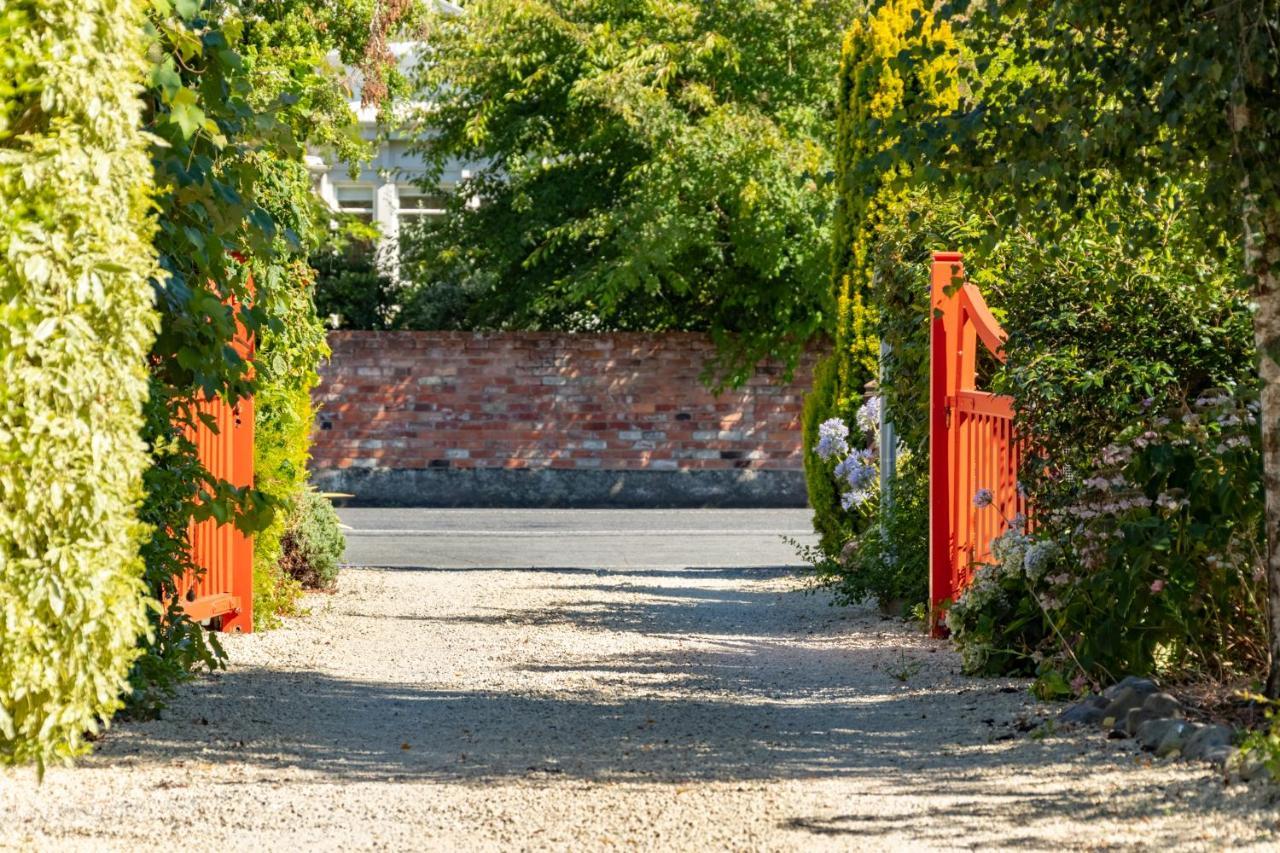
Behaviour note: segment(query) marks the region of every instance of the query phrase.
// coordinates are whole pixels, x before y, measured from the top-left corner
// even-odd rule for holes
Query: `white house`
[[[376,143],[377,155],[352,178],[346,164],[332,162],[317,154],[308,155],[307,162],[320,197],[333,209],[354,215],[378,226],[381,236],[378,248],[379,265],[394,277],[398,266],[398,240],[401,222],[407,217],[442,215],[444,195],[470,174],[465,163],[450,162],[439,180],[440,193],[425,191],[420,186],[425,170],[422,158],[409,152],[411,139],[379,122],[377,108],[361,106],[363,77],[357,69],[345,68],[350,92],[350,106],[358,118],[361,138]],[[425,46],[420,42],[394,42],[387,45],[405,73],[409,73],[419,60]],[[446,0],[428,0],[443,14],[462,14],[462,8]],[[422,103],[411,103],[409,109],[421,107]],[[335,53],[330,60],[339,63]]]

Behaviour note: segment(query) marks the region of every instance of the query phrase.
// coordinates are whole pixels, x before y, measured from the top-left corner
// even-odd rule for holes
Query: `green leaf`
[[[200,130],[206,119],[205,113],[197,104],[197,93],[190,89],[183,86],[172,97],[169,118],[172,122],[178,125],[185,138],[189,139]]]

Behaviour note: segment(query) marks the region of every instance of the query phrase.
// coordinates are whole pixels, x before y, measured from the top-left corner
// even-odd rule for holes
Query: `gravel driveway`
[[[772,530],[791,530],[792,518],[763,512],[737,527],[732,515],[685,513],[677,520],[640,515],[620,531],[606,517],[586,556],[573,549],[591,537],[579,515],[545,524],[539,542],[566,530],[560,566],[522,566],[519,549],[476,566],[456,538],[429,535],[464,516],[421,516],[374,528],[373,518],[347,512],[349,523],[403,538],[401,567],[348,569],[336,594],[310,598],[311,615],[276,631],[227,639],[232,668],[188,687],[160,721],[117,725],[79,767],[51,769],[40,786],[29,770],[0,772],[0,847],[150,849],[181,847],[463,849],[1037,849],[1277,847],[1279,811],[1264,786],[1226,785],[1205,767],[1157,764],[1097,735],[1032,737],[1016,721],[1038,710],[1020,682],[965,679],[947,647],[865,609],[833,609],[761,544],[737,567],[699,558],[717,528],[738,542],[777,542]],[[477,540],[520,539],[518,524],[475,516]],[[372,533],[352,537],[352,552],[387,546]],[[690,559],[673,566],[664,555],[681,540]],[[433,560],[444,540],[461,557]],[[661,558],[645,566],[646,541]]]

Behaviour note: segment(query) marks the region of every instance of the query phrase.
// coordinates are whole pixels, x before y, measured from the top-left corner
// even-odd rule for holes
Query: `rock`
[[[1157,692],[1146,696],[1142,706],[1146,710],[1151,711],[1155,717],[1182,717],[1182,704],[1173,696],[1164,692]]]
[[[1143,748],[1150,751],[1158,748],[1165,737],[1174,726],[1186,726],[1183,721],[1171,718],[1146,720],[1138,727],[1136,736]]]
[[[1204,750],[1203,754],[1201,758],[1211,764],[1220,768],[1224,767],[1228,764],[1235,752],[1234,748],[1230,746],[1213,746]]]
[[[1124,721],[1130,710],[1141,706],[1144,696],[1133,689],[1126,687],[1115,694],[1105,709],[1101,723],[1104,728],[1111,728],[1118,722]]]
[[[1118,722],[1117,726],[1122,727],[1126,734],[1131,737],[1135,736],[1141,724],[1149,720],[1156,719],[1159,717],[1144,708],[1139,707],[1130,709],[1124,720]]]
[[[1153,680],[1133,676],[1129,676],[1104,690],[1102,695],[1109,699],[1115,699],[1122,692],[1127,689],[1131,689],[1143,698],[1158,691],[1158,687]]]
[[[1211,749],[1222,747],[1229,747],[1233,738],[1233,731],[1228,727],[1221,725],[1209,725],[1201,728],[1188,738],[1182,750],[1183,756],[1190,759],[1208,758],[1208,754]]]
[[[1241,755],[1236,765],[1236,771],[1242,781],[1251,781],[1255,779],[1267,777],[1268,773],[1265,764],[1255,756],[1251,755]]]
[[[1188,737],[1194,733],[1194,729],[1198,724],[1178,720],[1169,727],[1167,733],[1160,741],[1155,750],[1158,757],[1164,757],[1176,755],[1180,755]]]
[[[1110,703],[1102,696],[1091,696],[1080,702],[1072,705],[1065,709],[1058,717],[1058,723],[1065,726],[1078,725],[1092,726],[1100,723],[1104,715],[1104,708]]]

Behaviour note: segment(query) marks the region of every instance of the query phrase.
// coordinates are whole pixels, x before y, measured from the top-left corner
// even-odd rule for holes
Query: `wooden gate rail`
[[[1017,485],[1020,449],[1014,437],[1012,398],[975,389],[979,341],[1001,361],[1005,358],[1002,348],[1006,335],[990,312],[977,286],[965,281],[961,254],[941,252],[934,254],[931,278],[932,300],[930,390],[930,619],[935,636],[946,633],[939,619],[947,602],[953,601],[970,582],[975,565],[991,560],[990,542],[1002,532],[1007,522],[1025,511],[1025,501]],[[975,506],[975,494],[984,489],[992,493],[989,509]]]
[[[252,632],[253,612],[253,538],[237,529],[233,523],[220,524],[215,518],[189,524],[188,539],[192,561],[199,569],[182,576],[177,585],[179,601],[190,619],[199,622],[214,620],[224,632],[247,633]],[[214,429],[197,417],[194,425],[183,425],[187,436],[195,445],[201,465],[215,477],[239,488],[253,486],[254,401],[251,396],[230,403],[219,398],[197,400],[195,410],[212,421]],[[254,337],[240,323],[232,346],[241,358],[251,362],[255,347]],[[251,278],[247,285],[252,293],[253,283]]]

